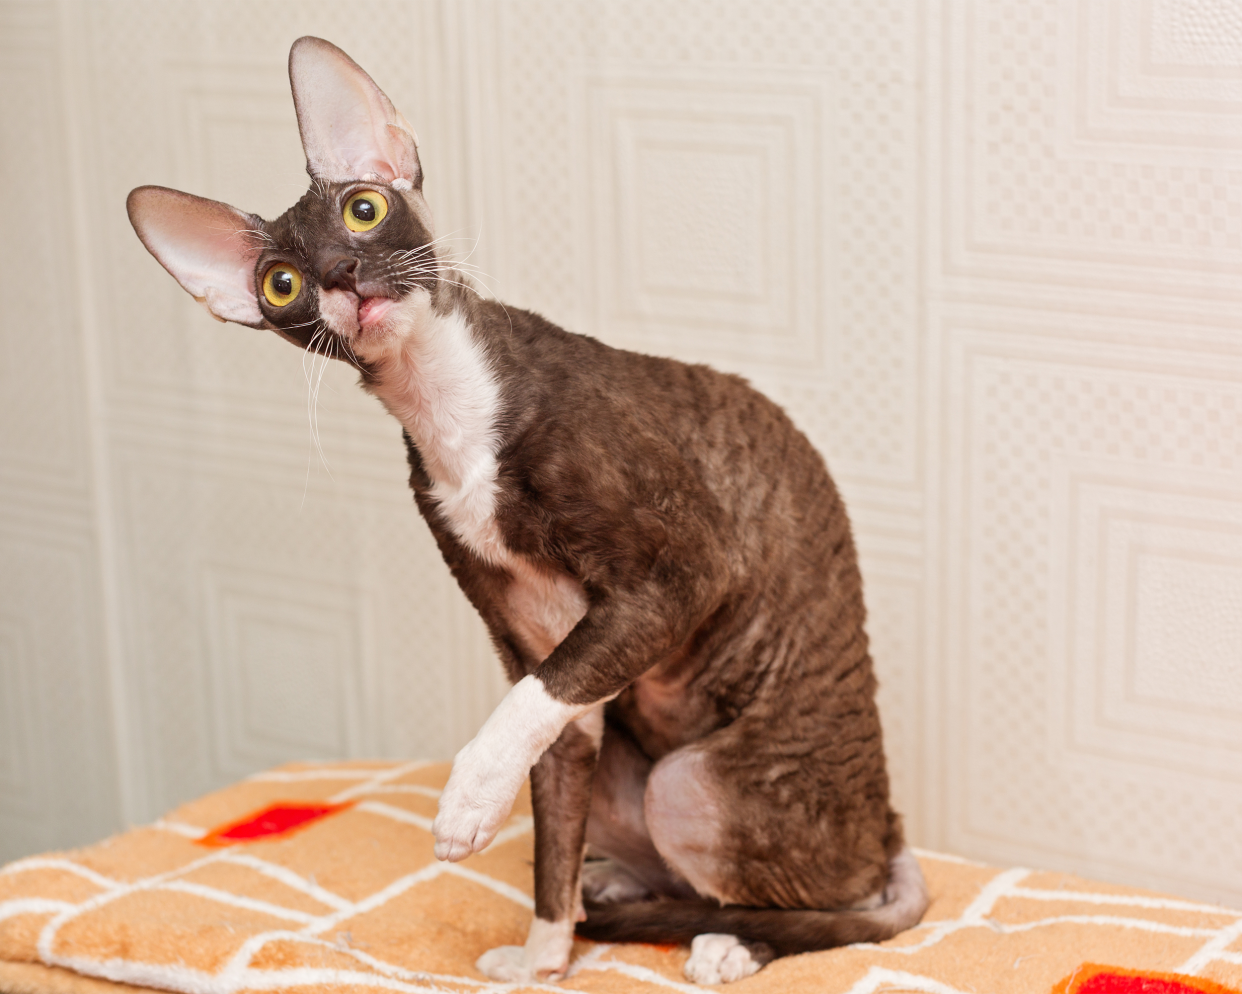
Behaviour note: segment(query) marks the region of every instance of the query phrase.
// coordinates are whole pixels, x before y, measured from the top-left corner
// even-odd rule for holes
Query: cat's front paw
[[[567,971],[573,939],[573,925],[571,921],[549,921],[536,917],[532,921],[527,943],[523,946],[504,946],[491,949],[476,961],[476,967],[493,980],[511,983],[526,983],[536,981],[553,981],[561,979]]]
[[[494,837],[505,816],[505,812],[497,813],[495,809],[483,809],[473,806],[468,799],[462,798],[449,799],[456,802],[446,805],[442,796],[439,813],[434,821],[432,830],[436,840],[434,851],[437,859],[457,862],[485,848]]]
[[[476,962],[476,968],[494,981],[510,983],[527,983],[537,981],[556,981],[562,978],[568,967],[568,960],[560,964],[546,964],[542,969],[528,962],[526,948],[522,946],[500,946],[492,949],[482,955]]]
[[[479,750],[468,745],[457,754],[449,780],[440,797],[438,813],[432,824],[436,859],[457,862],[485,848],[492,840],[509,813],[521,783],[520,777],[514,777],[511,772],[486,761]]]

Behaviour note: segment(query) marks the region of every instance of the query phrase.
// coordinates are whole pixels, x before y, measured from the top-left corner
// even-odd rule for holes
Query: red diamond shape
[[[280,801],[271,804],[238,820],[216,828],[199,840],[200,844],[210,846],[224,846],[244,843],[261,839],[270,839],[290,834],[340,810],[350,807],[353,802],[339,803]]]
[[[1175,974],[1117,968],[1085,963],[1053,988],[1053,994],[1240,994],[1236,990],[1222,986],[1204,978]]]

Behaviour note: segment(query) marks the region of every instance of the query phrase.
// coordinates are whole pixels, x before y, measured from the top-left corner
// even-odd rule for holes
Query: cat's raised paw
[[[691,954],[684,967],[684,972],[688,979],[698,984],[716,984],[736,981],[752,975],[757,972],[766,960],[761,956],[752,955],[752,950],[733,935],[714,933],[705,933],[694,938],[691,947]]]
[[[447,791],[442,795],[438,814],[433,823],[432,830],[435,840],[434,852],[437,859],[457,862],[485,848],[495,836],[507,813],[507,808],[498,809],[495,805],[486,806],[473,803],[468,797],[460,795],[449,796]]]
[[[441,794],[438,811],[432,825],[436,859],[456,862],[484,849],[492,840],[508,815],[525,771],[515,771],[487,760],[487,749],[478,749],[472,741],[458,753],[447,784]]]

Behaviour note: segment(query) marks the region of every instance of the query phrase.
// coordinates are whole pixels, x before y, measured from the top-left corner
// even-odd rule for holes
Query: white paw
[[[514,685],[474,738],[456,755],[450,777],[441,795],[438,814],[431,828],[436,839],[435,855],[440,860],[458,861],[486,847],[503,823],[531,767],[559,735],[567,723],[587,709],[558,702],[549,695],[537,678],[530,674]]]
[[[735,936],[716,933],[705,933],[694,938],[691,947],[691,954],[684,968],[685,975],[693,982],[703,984],[715,984],[739,980],[752,975],[758,971],[761,965],[751,956],[750,952]]]
[[[457,754],[449,780],[441,794],[437,815],[431,828],[436,840],[434,853],[437,859],[455,862],[483,849],[491,842],[510,811],[526,771],[516,774],[502,764],[488,762],[472,741]]]
[[[521,946],[503,946],[493,948],[482,955],[476,962],[476,968],[490,979],[498,982],[522,983],[531,981],[535,979],[525,959],[525,949]]]
[[[583,896],[593,902],[602,904],[640,901],[651,897],[651,891],[627,870],[612,859],[590,860],[584,863],[582,874],[582,890]]]
[[[483,954],[476,962],[476,968],[493,980],[511,983],[525,983],[535,981],[553,981],[561,979],[567,971],[573,936],[573,924],[567,921],[549,922],[535,917],[525,946],[504,946],[494,948]]]

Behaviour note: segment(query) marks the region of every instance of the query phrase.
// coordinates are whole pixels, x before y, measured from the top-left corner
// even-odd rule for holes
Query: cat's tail
[[[590,940],[613,942],[688,943],[703,933],[721,933],[734,936],[745,943],[770,947],[772,955],[781,956],[861,942],[881,942],[918,923],[929,904],[927,888],[917,860],[907,847],[890,860],[890,878],[884,892],[884,903],[872,909],[838,911],[760,908],[717,904],[706,900],[663,900],[610,904],[587,904],[587,921],[577,924],[577,934]]]

